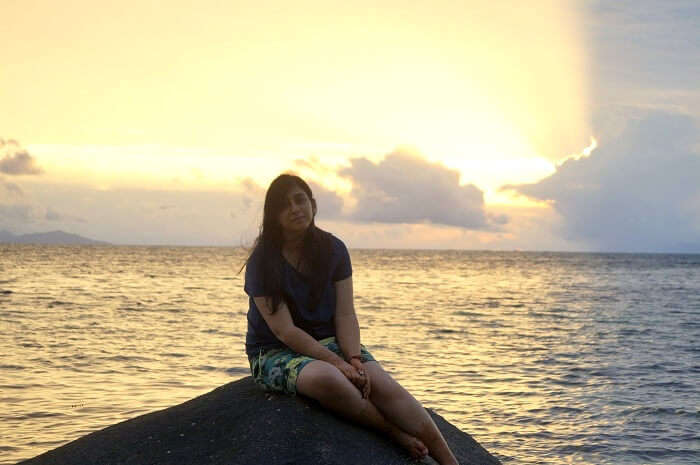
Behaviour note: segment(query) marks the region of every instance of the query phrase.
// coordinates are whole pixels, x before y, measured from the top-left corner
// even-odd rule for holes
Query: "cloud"
[[[351,166],[340,171],[340,175],[351,179],[352,187],[351,195],[358,202],[348,215],[349,219],[364,222],[395,223],[430,223],[456,226],[469,229],[490,229],[494,223],[505,223],[507,218],[501,217],[494,221],[484,211],[483,192],[474,185],[459,185],[459,173],[438,163],[432,163],[408,152],[397,150],[376,164],[364,158],[351,159]]]
[[[337,218],[341,217],[344,204],[343,198],[336,193],[316,183],[309,181],[308,183],[316,200],[318,210],[317,215],[324,218]]]
[[[697,104],[700,100],[697,83],[700,75],[700,42],[696,33],[700,27],[700,9],[696,0],[677,0],[660,2],[656,0],[617,0],[613,2],[598,1],[589,3],[584,7],[590,11],[586,16],[587,35],[591,38],[592,70],[595,75],[594,92],[597,102],[633,105],[651,105],[669,110],[672,106],[700,116]]]
[[[12,182],[7,181],[0,177],[0,186],[10,198],[20,198],[23,196],[23,192],[21,188],[16,184]],[[0,196],[1,199],[4,196]]]
[[[61,213],[57,211],[50,207],[46,207],[43,219],[47,221],[55,222],[59,222],[86,223],[85,219],[81,217],[73,215]]]
[[[647,114],[642,118],[630,119],[624,129],[612,139],[601,140],[599,148],[588,157],[576,160],[570,159],[559,166],[554,174],[537,183],[506,187],[536,199],[553,201],[553,207],[564,217],[564,237],[583,241],[596,250],[668,252],[700,251],[700,155],[697,150],[698,129],[693,119],[685,115],[655,111]]]
[[[17,228],[17,225],[38,224],[49,222],[85,222],[82,218],[77,217],[60,213],[54,209],[43,207],[41,205],[30,203],[16,203],[12,204],[0,204],[0,226],[4,227],[11,223],[13,228]]]
[[[10,139],[6,141],[0,138],[0,155],[4,155],[0,162],[0,172],[11,175],[24,175],[39,174],[43,171],[36,164],[35,159],[26,150],[21,148],[17,141]]]
[[[249,245],[257,235],[261,218],[264,190],[250,182],[242,184],[232,191],[190,191],[135,189],[98,189],[83,185],[51,183],[39,179],[27,181],[23,184],[25,195],[23,203],[9,204],[0,203],[0,230],[7,229],[17,233],[27,233],[61,229],[85,236],[118,244],[234,245]]]
[[[700,9],[696,0],[676,0],[661,2],[654,0],[617,0],[613,2],[591,2],[588,7],[593,14],[588,16],[592,28],[596,57],[609,71],[616,70],[620,72],[619,78],[629,79],[654,85],[694,88],[698,85],[692,75],[679,70],[696,71],[700,70],[700,62],[697,58],[697,54],[700,50],[700,43],[697,39],[697,31],[700,24]]]
[[[23,223],[30,223],[34,222],[36,218],[35,209],[33,206],[25,204],[0,204],[0,220],[3,220],[3,227],[7,221],[15,221]]]

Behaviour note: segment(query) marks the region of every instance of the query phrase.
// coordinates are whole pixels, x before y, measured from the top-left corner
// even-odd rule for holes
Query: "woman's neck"
[[[301,249],[303,244],[304,232],[293,234],[284,233],[283,250],[290,252],[296,252]]]
[[[285,237],[285,239],[282,248],[282,254],[289,264],[290,263],[296,269],[301,272],[301,262],[303,239],[303,235],[299,235],[301,236],[290,238]]]

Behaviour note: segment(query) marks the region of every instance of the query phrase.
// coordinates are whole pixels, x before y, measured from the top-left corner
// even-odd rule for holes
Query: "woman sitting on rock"
[[[309,185],[297,176],[282,174],[272,182],[266,193],[261,231],[246,266],[245,291],[250,296],[246,348],[254,381],[267,390],[274,390],[294,395],[298,393],[317,400],[324,407],[351,420],[389,435],[417,459],[429,454],[441,464],[457,464],[455,458],[437,427],[421,404],[386,372],[360,342],[360,332],[353,302],[352,270],[348,251],[340,239],[318,228],[314,222],[317,206]]]

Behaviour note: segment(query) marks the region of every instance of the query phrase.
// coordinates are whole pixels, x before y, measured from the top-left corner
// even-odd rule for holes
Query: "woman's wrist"
[[[333,365],[337,367],[339,367],[347,362],[341,357],[334,354],[335,356],[329,362]]]

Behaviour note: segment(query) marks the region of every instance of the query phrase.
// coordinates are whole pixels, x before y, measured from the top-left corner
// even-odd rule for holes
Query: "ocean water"
[[[505,464],[700,464],[700,255],[657,255],[438,251],[352,250],[356,304],[363,341],[386,368],[426,406],[432,408],[472,436]],[[80,247],[0,245],[0,464],[15,463],[122,420],[179,403],[249,374],[244,349],[247,302],[239,273],[246,251],[233,248],[137,247]]]

